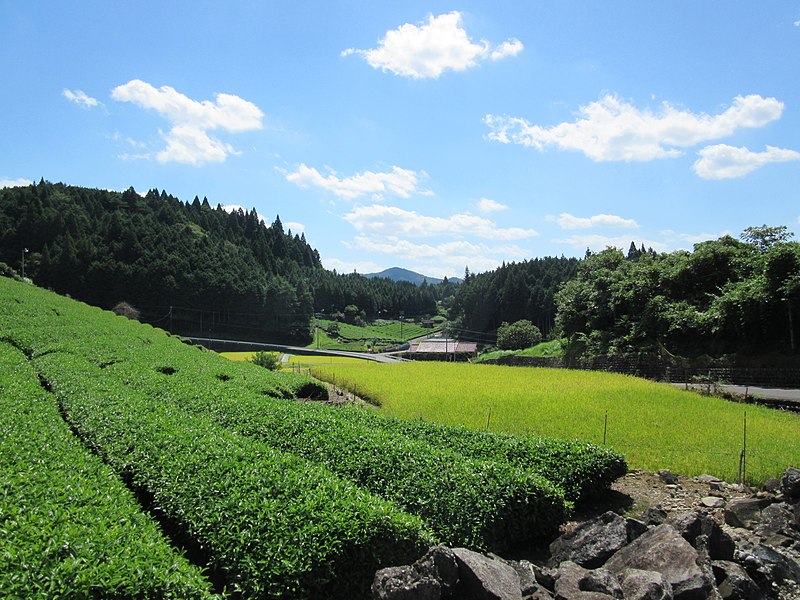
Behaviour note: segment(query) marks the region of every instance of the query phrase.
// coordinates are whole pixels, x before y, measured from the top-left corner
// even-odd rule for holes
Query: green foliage
[[[665,468],[687,475],[710,473],[728,481],[736,481],[742,444],[743,412],[747,412],[747,479],[752,485],[782,474],[787,465],[800,463],[800,445],[785,441],[800,439],[800,420],[797,416],[759,406],[737,404],[637,378],[613,373],[455,363],[412,362],[393,364],[344,364],[312,368],[314,375],[367,396],[379,405],[379,414],[412,421],[421,420],[501,433],[523,434],[601,444],[607,435],[607,446],[623,456],[632,468],[653,471]]]
[[[415,338],[431,334],[442,327],[426,328],[414,322],[389,320],[377,320],[370,324],[362,326],[346,323],[340,323],[333,321],[319,320],[318,324],[331,336],[335,336],[336,340],[331,337],[317,339],[320,348],[332,349],[363,350],[367,343],[374,343],[378,349],[394,346]],[[331,326],[337,333],[331,334]]]
[[[669,353],[686,356],[711,355],[751,351],[766,347],[795,352],[794,342],[800,318],[793,281],[800,281],[800,244],[786,241],[791,235],[785,227],[771,228],[749,228],[742,236],[749,244],[727,236],[695,245],[693,252],[680,251],[668,254],[645,253],[627,260],[619,250],[607,249],[582,260],[576,278],[564,284],[556,296],[558,308],[557,325],[564,336],[582,343],[589,354],[614,354],[667,349]]]
[[[469,339],[482,341],[490,339],[492,334],[503,321],[511,323],[524,319],[529,320],[547,335],[553,328],[556,313],[554,296],[560,284],[573,278],[579,261],[575,259],[548,257],[505,264],[493,271],[479,274],[465,273],[465,282],[455,289],[448,316],[456,324],[459,336]]]
[[[533,346],[541,342],[542,336],[541,331],[528,320],[520,320],[510,324],[503,321],[497,332],[497,347],[503,350],[512,350],[528,348]]]
[[[7,598],[188,598],[211,598],[209,585],[198,568],[192,566],[169,545],[152,519],[144,514],[133,496],[103,461],[85,449],[60,416],[56,398],[43,390],[35,372],[22,352],[0,341],[0,410],[4,416],[0,440],[0,511],[3,533],[0,537],[0,587]]]
[[[281,369],[280,358],[280,353],[268,352],[261,351],[255,353],[250,361],[254,364],[267,369],[271,371],[275,371]]]

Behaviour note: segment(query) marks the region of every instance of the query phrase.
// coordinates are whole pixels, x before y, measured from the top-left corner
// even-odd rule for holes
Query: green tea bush
[[[0,343],[0,469],[0,597],[12,598],[211,598],[210,585],[199,569],[193,566],[165,540],[154,520],[141,511],[135,499],[110,468],[88,451],[70,431],[58,412],[57,400],[40,386],[36,373],[20,351],[4,343]]]
[[[532,539],[552,537],[567,513],[562,490],[534,471],[520,469],[498,456],[490,460],[467,457],[440,444],[435,445],[383,427],[380,417],[371,417],[362,411],[344,410],[316,403],[301,403],[258,396],[212,376],[173,363],[176,367],[174,374],[165,376],[145,367],[128,363],[112,365],[102,375],[111,379],[123,378],[127,386],[194,414],[212,418],[223,427],[260,440],[269,445],[322,464],[339,475],[423,518],[444,543],[500,551]]]
[[[102,369],[73,354],[54,352],[34,360],[34,365],[51,386],[71,423],[114,469],[153,497],[153,502],[193,545],[208,553],[208,568],[227,584],[227,592],[251,598],[294,598],[367,597],[374,571],[383,566],[413,562],[435,541],[418,519],[334,476],[326,469],[191,414],[172,404],[142,393],[104,373],[116,365]]]

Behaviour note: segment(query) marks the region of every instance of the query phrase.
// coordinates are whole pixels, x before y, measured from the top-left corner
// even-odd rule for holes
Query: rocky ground
[[[613,600],[718,600],[800,599],[800,471],[789,469],[781,480],[769,480],[761,491],[727,483],[710,476],[682,477],[666,471],[657,474],[634,471],[615,482],[612,492],[562,526],[562,535],[546,548],[530,548],[511,559],[475,553],[465,549],[436,547],[415,564],[378,571],[372,591],[374,600]]]

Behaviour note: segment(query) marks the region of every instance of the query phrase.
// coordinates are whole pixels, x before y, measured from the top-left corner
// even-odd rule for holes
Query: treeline
[[[474,275],[466,270],[463,283],[455,289],[450,308],[450,318],[456,331],[462,337],[484,342],[491,342],[498,327],[504,322],[510,323],[523,319],[529,320],[547,336],[554,328],[556,317],[555,295],[562,284],[574,277],[579,263],[577,258],[547,257],[506,264],[492,271]]]
[[[180,334],[303,343],[310,341],[310,322],[315,310],[341,311],[350,303],[372,316],[435,313],[437,295],[428,289],[324,271],[318,252],[307,243],[304,236],[285,231],[279,217],[269,226],[260,220],[255,210],[229,212],[198,198],[185,203],[163,191],[151,190],[143,197],[132,188],[122,192],[77,187],[43,181],[29,186],[0,189],[0,261],[21,270],[24,250],[24,272],[39,285],[107,309],[124,300],[141,312],[141,319]]]
[[[611,248],[587,256],[579,265],[576,277],[565,284],[556,296],[558,331],[569,339],[572,350],[593,355],[611,355],[638,352],[650,352],[687,357],[706,355],[718,357],[726,354],[759,355],[774,353],[796,354],[800,320],[800,244],[790,241],[792,235],[785,227],[749,227],[738,240],[729,236],[695,245],[694,250],[659,254],[648,252],[623,253]]]

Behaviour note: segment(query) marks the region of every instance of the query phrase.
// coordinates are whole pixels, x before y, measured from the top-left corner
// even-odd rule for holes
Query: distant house
[[[426,319],[421,322],[421,326],[425,328],[434,328],[435,324],[433,320],[431,319]]]
[[[412,344],[408,352],[409,358],[416,360],[433,360],[456,361],[464,361],[477,356],[477,343],[473,342],[465,342],[453,339],[445,338],[430,338],[416,344]]]

